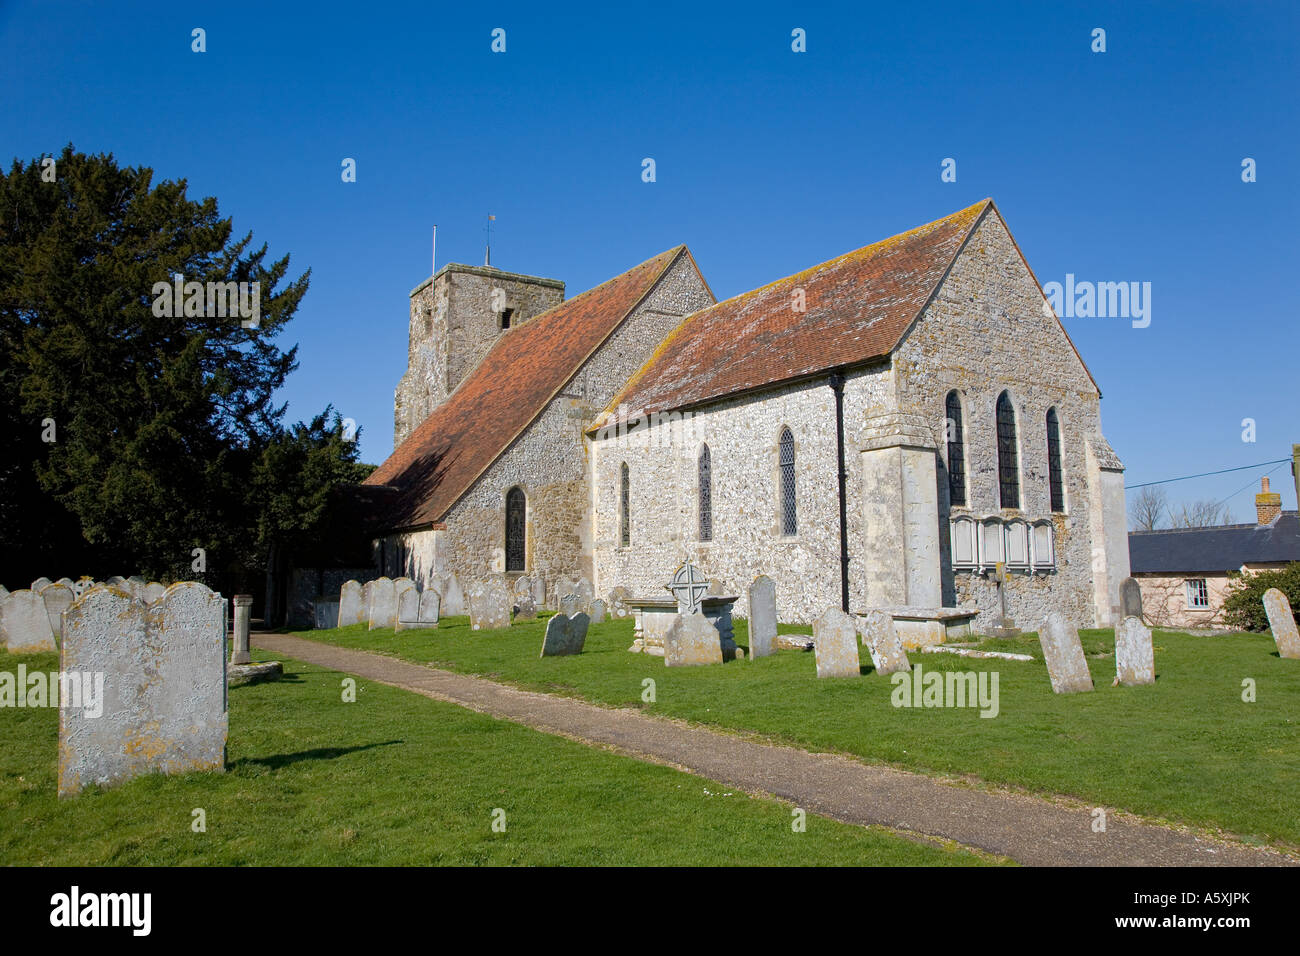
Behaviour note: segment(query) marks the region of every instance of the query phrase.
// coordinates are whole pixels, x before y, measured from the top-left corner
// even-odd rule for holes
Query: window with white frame
[[[1208,609],[1210,606],[1206,579],[1189,579],[1185,581],[1187,609]]]

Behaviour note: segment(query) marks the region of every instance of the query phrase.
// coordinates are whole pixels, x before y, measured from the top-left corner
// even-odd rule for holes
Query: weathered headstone
[[[71,588],[57,583],[47,586],[41,593],[41,597],[46,609],[50,626],[57,641],[62,639],[62,612],[66,611],[77,598]]]
[[[0,600],[9,595],[8,589],[2,585],[0,585]]]
[[[1143,617],[1143,604],[1140,583],[1133,577],[1129,576],[1123,579],[1120,586],[1121,608],[1121,618],[1134,617],[1141,621]]]
[[[1040,642],[1054,692],[1059,694],[1092,691],[1093,685],[1076,628],[1066,622],[1059,612],[1053,611],[1048,616],[1039,632]]]
[[[911,666],[891,614],[882,610],[872,610],[858,620],[862,643],[868,648],[876,673],[882,675],[886,675],[901,671],[909,671]]]
[[[11,593],[0,605],[0,630],[4,635],[7,648],[11,653],[31,653],[55,651],[57,647],[45,604],[40,595],[28,588]]]
[[[777,633],[776,590],[775,582],[764,574],[754,579],[749,589],[749,647],[751,659],[771,655],[774,650],[774,643]]]
[[[562,596],[559,602],[559,612],[565,616],[572,617],[581,611],[581,597],[573,591]]]
[[[124,589],[128,591],[136,600],[144,602],[144,595],[147,584],[143,577],[136,575],[132,575],[127,580],[127,585]],[[77,590],[74,586],[74,594]]]
[[[338,627],[340,604],[339,600],[322,597],[313,602],[313,620],[315,629],[334,629]]]
[[[42,576],[31,583],[30,590],[36,594],[39,595],[43,589],[53,583],[52,579]]]
[[[448,576],[444,590],[441,595],[441,615],[446,616],[460,616],[468,613],[465,594],[456,575],[453,573]]]
[[[494,576],[476,583],[469,591],[469,610],[471,621],[471,629],[477,631],[490,630],[510,627],[510,614],[512,605],[509,592],[503,580],[498,576]]]
[[[340,590],[338,627],[345,627],[351,626],[361,623],[368,623],[368,614],[363,616],[362,586],[357,580],[348,580],[342,585]]]
[[[87,592],[91,588],[95,586],[95,582],[91,577],[83,576],[71,585],[70,585],[76,597],[79,598]]]
[[[688,558],[675,572],[669,583],[665,586],[673,595],[677,602],[679,615],[688,615],[700,612],[703,600],[710,590],[710,582],[699,575],[699,571]]]
[[[231,665],[251,664],[250,645],[251,615],[253,595],[234,595],[232,601],[234,609],[232,651],[230,661]]]
[[[838,608],[830,607],[813,623],[817,678],[860,676],[860,663],[856,622],[850,615]]]
[[[120,589],[101,587],[86,595],[67,612],[60,670],[69,675],[103,675],[99,714],[77,707],[61,707],[59,715],[58,793],[66,797],[92,784],[111,785],[145,773],[224,769],[227,732],[224,611],[221,597],[195,581],[174,585],[157,604],[147,608]]]
[[[146,605],[150,605],[155,603],[162,598],[168,587],[160,582],[149,582],[144,589],[143,600]]]
[[[539,576],[532,578],[531,587],[531,597],[535,607],[540,608],[545,605],[546,595],[546,585],[544,579]]]
[[[1151,632],[1137,616],[1125,616],[1115,631],[1116,647],[1116,683],[1131,686],[1153,684],[1155,680],[1152,638]]]
[[[631,596],[629,591],[623,587],[617,587],[612,589],[606,599],[608,613],[611,618],[617,619],[629,616],[633,613],[629,603]]]
[[[520,592],[516,591],[513,596],[515,612],[514,617],[515,621],[523,621],[536,620],[538,615],[537,607],[532,598],[531,591]]]
[[[126,579],[119,575],[115,575],[109,577],[105,582],[108,586],[117,587],[121,589],[126,590],[131,593]],[[71,588],[72,583],[70,579],[61,579],[58,583],[65,584]]]
[[[408,577],[394,579],[393,584],[395,598],[394,629],[398,629],[397,624],[401,616],[401,609],[404,596],[413,595],[414,603],[413,607],[418,615],[418,608],[419,592],[414,581]],[[408,603],[412,599],[408,598]]]
[[[592,624],[598,624],[603,623],[606,617],[607,609],[606,602],[598,598],[591,601],[591,608],[590,619]]]
[[[590,620],[586,614],[580,612],[573,617],[560,614],[553,615],[547,622],[540,656],[564,656],[582,653]]]
[[[75,583],[72,579],[65,576],[65,577],[59,579],[54,583],[63,585],[72,589]]]
[[[440,598],[437,591],[430,589],[421,592],[409,590],[404,593],[399,601],[398,618],[396,630],[401,631],[405,630],[437,628],[439,621]]]
[[[371,582],[368,629],[371,630],[395,627],[397,615],[396,590],[393,581],[385,576]]]
[[[396,597],[400,601],[401,595],[408,590],[418,590],[415,581],[408,577],[400,577],[393,580],[394,589]]]
[[[1300,639],[1295,618],[1286,595],[1278,588],[1269,588],[1263,596],[1263,603],[1273,636],[1277,645],[1280,657],[1288,659],[1300,659]]]
[[[688,615],[677,615],[664,638],[664,657],[666,666],[690,666],[723,663],[722,645],[720,632],[702,612]]]

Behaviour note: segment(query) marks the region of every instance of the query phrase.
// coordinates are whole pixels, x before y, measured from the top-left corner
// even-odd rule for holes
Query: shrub
[[[1229,583],[1229,592],[1224,601],[1223,608],[1225,622],[1234,627],[1251,631],[1265,631],[1269,627],[1262,601],[1264,592],[1275,586],[1286,595],[1294,613],[1300,606],[1300,560],[1280,568],[1235,576]]]

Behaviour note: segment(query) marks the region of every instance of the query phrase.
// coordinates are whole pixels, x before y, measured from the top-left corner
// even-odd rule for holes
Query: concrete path
[[[1298,861],[1274,851],[1213,840],[1108,811],[1106,833],[1093,833],[1092,809],[1030,796],[973,789],[917,774],[760,742],[623,709],[614,709],[529,691],[363,651],[341,648],[293,636],[254,632],[253,645],[279,655],[394,686],[551,733],[698,774],[748,792],[772,794],[811,812],[854,824],[886,826],[907,833],[946,839],[1036,866],[1198,865],[1295,865]]]

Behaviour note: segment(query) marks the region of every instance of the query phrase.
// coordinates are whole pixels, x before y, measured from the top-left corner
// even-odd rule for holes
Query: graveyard
[[[385,686],[362,681],[355,704],[340,704],[341,674],[287,660],[284,679],[230,690],[230,738],[225,771],[143,776],[111,788],[89,787],[72,800],[56,796],[57,711],[49,708],[7,709],[0,720],[0,859],[9,865],[222,865],[863,865],[955,866],[997,864],[986,855],[811,816],[805,833],[792,833],[788,804],[752,796],[679,771],[627,759]],[[56,654],[9,655],[5,666],[39,672],[58,669]],[[505,810],[506,831],[493,832],[490,814],[496,807]],[[197,809],[204,810],[204,832],[194,831]]]
[[[894,708],[889,677],[877,674],[864,652],[859,679],[817,679],[814,652],[780,649],[770,656],[709,666],[668,668],[661,658],[627,653],[634,634],[630,617],[591,624],[581,655],[539,658],[546,618],[484,633],[471,631],[469,617],[449,617],[434,630],[406,633],[361,625],[303,632],[300,636],[391,656],[540,691],[671,718],[961,781],[966,785],[1005,788],[1117,808],[1152,819],[1234,834],[1247,841],[1300,847],[1300,823],[1294,812],[1293,795],[1300,790],[1300,667],[1280,657],[1271,635],[1242,633],[1208,637],[1158,630],[1153,635],[1157,679],[1151,686],[1111,686],[1115,673],[1113,629],[1083,629],[1079,640],[1095,685],[1092,693],[1056,694],[1052,690],[1036,633],[979,641],[976,650],[1033,655],[1033,662],[909,652],[928,671],[998,671],[1001,705],[996,720],[981,719],[975,708]],[[747,621],[734,621],[736,644],[748,649]],[[810,635],[811,627],[782,624],[781,635]],[[1256,700],[1243,702],[1243,679],[1256,682]],[[645,678],[655,680],[655,701],[643,700]]]

